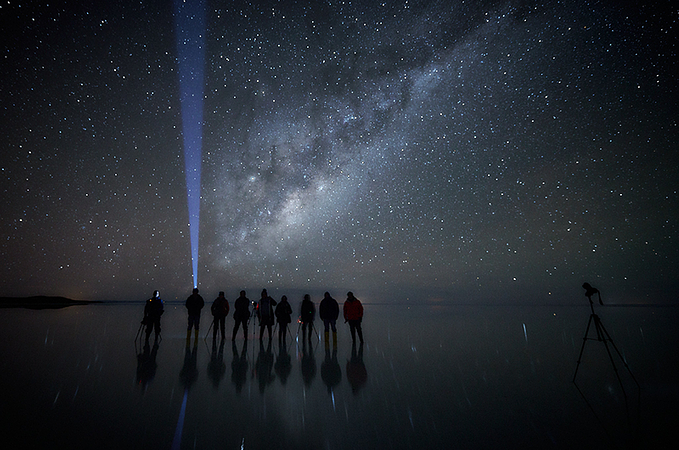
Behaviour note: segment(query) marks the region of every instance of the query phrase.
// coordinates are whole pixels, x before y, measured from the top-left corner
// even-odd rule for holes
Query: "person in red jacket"
[[[355,344],[356,339],[354,338],[357,332],[361,345],[363,342],[363,335],[361,325],[363,314],[363,307],[360,301],[356,298],[354,296],[352,292],[347,292],[347,299],[344,303],[343,308],[344,321],[349,323],[352,340]]]

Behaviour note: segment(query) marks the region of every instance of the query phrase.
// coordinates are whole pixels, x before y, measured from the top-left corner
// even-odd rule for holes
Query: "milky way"
[[[199,282],[208,297],[220,289],[233,298],[238,290],[269,288],[274,293],[333,290],[339,298],[347,288],[374,302],[434,299],[469,302],[583,302],[582,282],[592,282],[610,302],[667,301],[676,297],[679,256],[677,226],[677,10],[667,3],[653,8],[607,2],[572,5],[549,2],[400,2],[259,2],[255,5],[208,2],[206,18]],[[191,287],[191,259],[172,4],[145,6],[124,2],[119,6],[3,5],[3,80],[2,243],[4,295],[60,294],[78,298],[138,299],[159,288],[166,298],[185,298]]]

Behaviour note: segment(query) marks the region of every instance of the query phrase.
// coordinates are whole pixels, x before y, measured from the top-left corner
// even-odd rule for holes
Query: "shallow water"
[[[666,307],[605,307],[597,311],[613,341],[609,345],[613,364],[602,342],[587,339],[576,382],[572,382],[590,313],[589,307],[534,307],[365,305],[365,345],[353,348],[347,325],[338,323],[339,337],[336,347],[313,338],[310,346],[289,337],[286,346],[255,339],[230,341],[233,318],[227,318],[227,342],[203,338],[210,322],[205,311],[199,339],[186,340],[186,312],[181,304],[168,304],[162,320],[162,339],[158,344],[135,341],[143,308],[141,304],[100,304],[52,310],[0,309],[2,436],[15,448],[142,448],[146,449],[279,448],[343,449],[364,448],[662,448],[679,424],[678,337],[679,309]],[[595,337],[593,325],[588,336]]]

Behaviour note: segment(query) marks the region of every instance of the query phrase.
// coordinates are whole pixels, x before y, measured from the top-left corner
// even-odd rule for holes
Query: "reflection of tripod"
[[[591,310],[590,318],[583,338],[583,342],[572,381],[575,382],[587,340],[594,339],[589,337],[589,331],[593,321],[594,322],[596,333],[596,341],[603,342],[624,396],[627,399],[626,393],[608,344],[610,343],[622,362],[637,386],[639,385],[631,370],[607,331],[598,315],[594,313],[593,304],[591,297],[595,294],[599,294],[599,302],[603,305],[600,294],[598,290],[586,283],[582,286],[588,291],[584,294],[588,297]]]

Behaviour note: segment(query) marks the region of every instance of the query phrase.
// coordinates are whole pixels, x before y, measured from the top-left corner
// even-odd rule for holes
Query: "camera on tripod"
[[[598,295],[599,304],[603,306],[603,304],[599,290],[591,286],[589,283],[586,282],[581,286],[586,290],[585,295],[589,300],[591,306],[592,302],[592,296],[597,295]]]
[[[575,372],[572,380],[575,384],[579,368],[581,363],[585,345],[588,340],[596,340],[603,343],[612,365],[615,373],[620,385],[626,401],[627,397],[626,393],[612,354],[608,344],[613,348],[630,375],[638,387],[640,386],[632,373],[625,359],[613,341],[612,338],[604,326],[599,316],[594,312],[592,296],[597,295],[600,305],[604,306],[603,304],[599,290],[593,287],[588,283],[583,283],[582,287],[586,290],[585,294],[590,302],[591,313],[583,339],[583,343],[578,358]],[[589,333],[592,323],[594,323],[594,328],[596,332],[596,338],[589,337]]]

